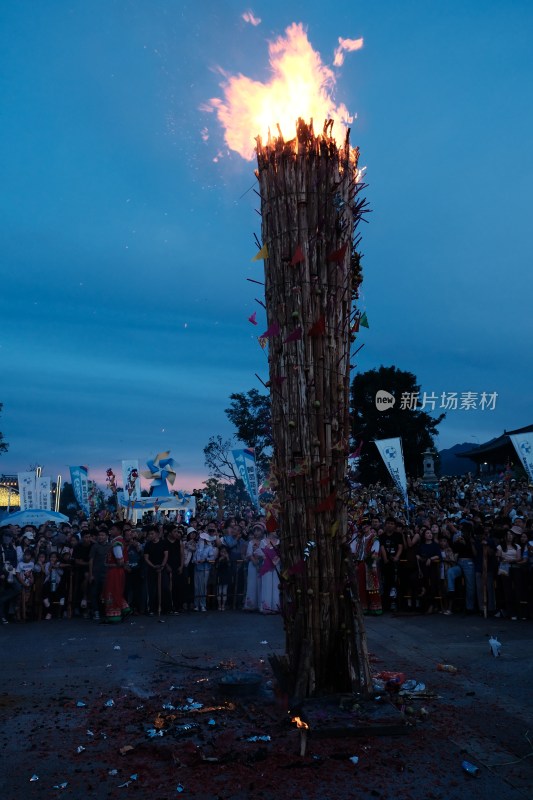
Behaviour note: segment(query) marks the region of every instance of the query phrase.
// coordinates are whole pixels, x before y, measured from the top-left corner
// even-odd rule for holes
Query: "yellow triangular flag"
[[[264,244],[263,246],[255,256],[250,260],[255,261],[256,261],[268,258],[268,249],[267,244]]]

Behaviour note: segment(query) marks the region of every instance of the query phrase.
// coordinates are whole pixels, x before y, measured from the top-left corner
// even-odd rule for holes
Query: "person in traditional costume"
[[[125,588],[125,563],[127,559],[127,546],[119,528],[115,523],[110,530],[111,545],[106,556],[106,572],[102,599],[106,623],[119,623],[132,612],[124,596]]]
[[[259,573],[264,561],[263,552],[261,548],[261,543],[264,532],[264,527],[260,524],[255,524],[252,530],[252,536],[248,542],[246,554],[247,568],[247,583],[244,610],[253,611],[258,610],[260,601],[261,583],[261,578]]]
[[[373,615],[382,615],[382,604],[380,590],[379,572],[378,565],[380,549],[380,544],[378,534],[368,523],[363,523],[360,528],[355,526],[350,539],[350,546],[354,559],[359,592],[359,597],[363,613]]]
[[[259,611],[264,614],[274,614],[279,613],[280,609],[279,582],[279,566],[280,562],[279,549],[280,542],[277,536],[272,532],[267,532],[261,542],[260,548],[263,555],[263,562],[259,570],[259,574],[261,578]]]

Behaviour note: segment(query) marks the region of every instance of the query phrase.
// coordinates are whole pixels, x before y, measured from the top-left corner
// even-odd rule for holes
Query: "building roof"
[[[469,458],[479,463],[489,461],[503,463],[510,457],[516,456],[516,452],[510,439],[510,435],[533,432],[533,425],[529,425],[521,428],[505,432],[501,435],[490,440],[469,451],[462,452],[455,454],[460,458]]]

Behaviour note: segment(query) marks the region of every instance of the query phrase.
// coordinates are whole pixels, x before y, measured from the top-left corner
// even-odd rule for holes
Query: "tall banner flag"
[[[259,509],[258,488],[258,484],[255,459],[255,450],[251,448],[240,450],[233,450],[232,454],[240,476],[244,483],[245,488],[256,508]]]
[[[20,511],[37,508],[36,501],[36,473],[33,471],[18,473],[18,478],[20,501]]]
[[[517,453],[521,463],[527,475],[530,482],[533,482],[533,432],[526,432],[528,433],[516,434],[509,434],[509,437]]]
[[[398,436],[398,438],[393,438],[378,440],[374,441],[382,458],[396,486],[403,496],[406,508],[408,509],[407,483],[401,440]]]
[[[90,516],[89,491],[88,484],[88,468],[84,466],[69,466],[73,489],[77,501],[87,518],[91,517]]]
[[[139,463],[138,459],[128,459],[126,460],[122,460],[122,483],[124,496],[126,500],[133,504],[136,501],[141,500],[141,488],[139,468]],[[133,473],[137,473],[135,478]]]
[[[35,507],[42,510],[51,510],[51,481],[50,477],[41,477],[36,477],[36,501],[37,505]]]

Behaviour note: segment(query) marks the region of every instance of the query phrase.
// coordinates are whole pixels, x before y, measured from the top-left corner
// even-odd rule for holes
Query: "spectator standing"
[[[183,608],[187,611],[192,611],[194,607],[194,596],[195,592],[194,583],[195,565],[194,560],[194,556],[197,546],[198,538],[198,534],[195,528],[191,526],[187,529],[186,538],[184,544],[184,566],[183,581],[184,597]]]
[[[259,612],[265,614],[274,614],[279,613],[280,609],[279,584],[280,560],[278,548],[280,543],[279,539],[275,533],[267,531],[261,542],[261,548],[263,555],[263,563],[259,570],[261,579]]]
[[[168,557],[166,568],[169,579],[170,589],[169,593],[170,599],[170,614],[177,615],[182,607],[183,599],[182,580],[184,561],[184,544],[181,538],[180,530],[177,526],[173,526],[168,533],[166,539],[166,546],[168,553]]]
[[[218,553],[217,548],[213,545],[214,538],[206,532],[200,532],[198,545],[194,554],[193,558],[195,565],[194,584],[195,588],[194,611],[207,611],[207,587],[211,566],[214,562]]]
[[[260,570],[264,560],[263,552],[261,546],[264,529],[260,523],[253,526],[251,538],[248,542],[246,554],[247,572],[246,594],[244,605],[244,610],[251,611],[258,610],[260,601],[261,583]]]
[[[167,544],[161,539],[159,528],[155,526],[151,526],[147,533],[147,541],[144,550],[144,558],[146,570],[147,589],[148,599],[148,615],[153,616],[155,612],[161,613],[162,609],[165,604],[166,585],[166,573],[165,569],[168,559],[168,551]]]
[[[439,591],[439,568],[441,557],[441,551],[438,543],[433,540],[433,533],[431,528],[425,527],[422,531],[423,539],[418,548],[417,555],[417,559],[422,579],[422,587],[423,607],[426,613],[431,615],[434,611],[435,599]]]
[[[522,553],[521,549],[514,541],[514,534],[512,530],[508,530],[502,543],[497,546],[496,553],[498,561],[498,580],[500,588],[501,604],[500,611],[495,615],[498,617],[504,616],[513,620],[517,620],[518,616],[518,589],[516,577],[516,570],[522,558]]]
[[[127,548],[127,560],[125,566],[125,597],[129,607],[132,609],[133,613],[137,614],[144,611],[143,592],[143,571],[144,567],[143,548],[139,540],[137,531],[132,529],[130,525],[125,525],[123,529],[123,535]]]
[[[396,520],[390,516],[386,519],[384,528],[380,538],[380,552],[383,588],[383,610],[388,612],[392,608],[396,608],[398,589],[398,566],[403,550],[403,543],[401,533],[397,532]]]
[[[118,524],[113,524],[109,532],[111,543],[106,554],[105,576],[102,600],[105,613],[105,622],[114,624],[122,621],[131,611],[124,596],[125,584],[125,564],[127,560],[127,547]]]
[[[226,607],[228,591],[228,587],[231,576],[231,566],[228,552],[226,546],[220,546],[218,553],[218,558],[216,564],[216,580],[218,611],[225,611]]]
[[[72,556],[74,568],[73,573],[73,603],[76,615],[81,613],[84,618],[88,617],[89,571],[90,554],[92,545],[92,541],[90,532],[87,528],[83,530],[81,541],[77,543],[74,547]]]
[[[57,552],[51,552],[49,560],[45,565],[45,577],[43,585],[43,604],[46,612],[45,619],[48,620],[52,619],[52,606],[56,603],[59,607],[59,615],[65,607],[65,587],[63,581],[63,570],[60,565]]]
[[[2,624],[8,624],[8,617],[12,606],[18,607],[18,598],[22,588],[20,582],[15,579],[17,563],[17,555],[16,548],[13,541],[13,536],[9,531],[2,534],[2,544],[0,548],[0,620]]]
[[[380,591],[378,566],[380,545],[376,530],[367,522],[363,522],[360,529],[356,529],[350,543],[354,559],[359,592],[359,596],[362,608],[364,614],[382,615],[382,608]]]
[[[473,540],[473,532],[471,523],[463,519],[460,525],[460,530],[454,537],[452,544],[452,548],[457,557],[457,565],[450,568],[447,573],[448,595],[451,608],[455,594],[455,582],[462,574],[465,582],[465,588],[466,596],[465,600],[466,608],[466,613],[473,613],[475,609],[476,587],[474,558],[475,552]]]
[[[110,545],[109,545],[107,528],[105,525],[101,525],[98,530],[96,540],[91,547],[89,557],[89,586],[91,605],[93,617],[94,621],[100,621],[100,604],[103,595],[107,564],[107,556]]]

